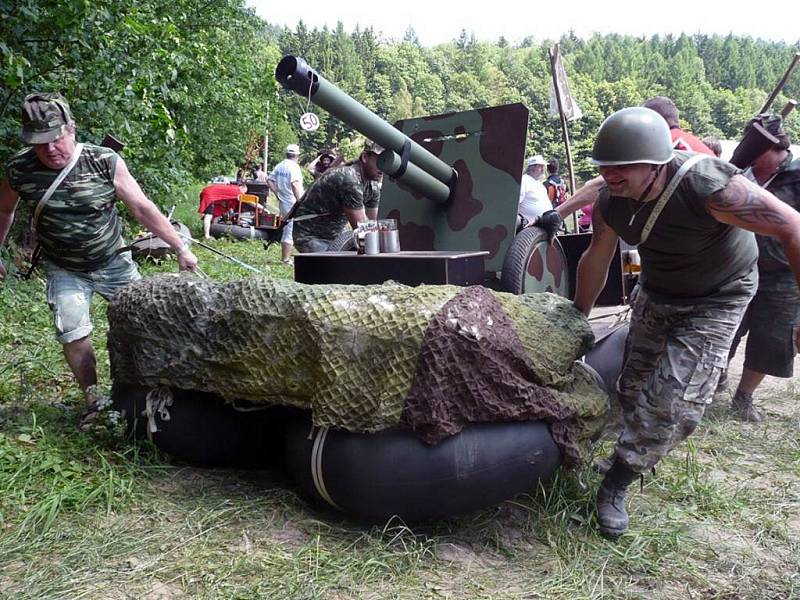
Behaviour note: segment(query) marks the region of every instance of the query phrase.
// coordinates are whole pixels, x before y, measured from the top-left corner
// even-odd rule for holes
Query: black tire
[[[546,424],[539,421],[471,424],[459,433],[433,445],[425,444],[411,432],[388,430],[373,434],[357,434],[338,429],[315,428],[311,436],[310,417],[290,424],[286,436],[286,463],[289,474],[307,494],[361,520],[382,523],[396,514],[406,522],[422,522],[470,512],[491,506],[534,488],[537,482],[550,476],[559,467],[561,456]]]
[[[616,392],[616,384],[622,369],[629,326],[627,324],[620,327],[604,338],[598,341],[595,345],[584,357],[585,363],[592,367],[604,382],[607,392],[613,396]]]
[[[211,393],[171,388],[173,404],[168,408],[169,420],[153,417],[159,430],[151,434],[154,445],[173,458],[200,467],[266,468],[283,466],[284,428],[289,417],[297,418],[297,410],[279,406],[255,407],[260,410],[244,411],[238,410],[222,398]],[[138,386],[115,383],[112,388],[112,409],[124,412],[128,434],[140,440],[147,436],[148,419],[143,415],[148,389]],[[249,406],[244,402],[237,405]]]
[[[520,231],[515,237],[505,257],[502,270],[500,287],[504,291],[516,294],[536,293],[549,291],[569,298],[569,284],[567,259],[563,249],[557,237],[551,248],[547,248],[547,235],[545,231],[532,225]],[[560,269],[560,273],[554,277],[554,283],[549,283],[544,275],[548,273],[547,268],[547,261],[543,260],[543,277],[541,281],[529,275],[528,268],[534,253],[540,253],[544,248],[557,263]]]
[[[266,229],[250,227],[246,227],[218,222],[212,222],[210,229],[210,233],[212,237],[217,238],[231,237],[236,239],[251,240],[269,240],[270,236],[270,229]]]
[[[337,235],[328,247],[327,251],[331,252],[356,251],[353,235],[353,232],[350,228]]]

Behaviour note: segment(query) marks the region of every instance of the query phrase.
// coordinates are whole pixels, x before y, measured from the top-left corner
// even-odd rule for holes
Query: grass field
[[[108,431],[79,434],[75,428],[80,396],[52,334],[41,274],[26,282],[9,278],[0,289],[0,598],[181,599],[185,598],[368,599],[700,598],[725,600],[800,597],[800,392],[792,380],[774,381],[760,397],[769,419],[760,425],[735,421],[723,405],[713,407],[694,436],[674,451],[642,485],[630,488],[631,531],[614,544],[595,532],[593,498],[600,477],[589,467],[563,474],[521,497],[476,514],[413,529],[396,520],[377,526],[366,527],[308,503],[280,473],[197,469],[169,463],[148,445],[135,446]],[[280,263],[278,247],[265,252],[260,243],[213,241],[213,246],[278,277],[291,277],[291,269]],[[219,280],[248,276],[247,271],[197,247],[204,272]],[[108,386],[105,304],[99,299],[93,307],[100,376]],[[189,190],[174,214],[198,232],[199,221],[195,214],[197,190]],[[174,261],[144,267],[146,273],[177,270]],[[596,449],[598,456],[610,450],[608,441]]]

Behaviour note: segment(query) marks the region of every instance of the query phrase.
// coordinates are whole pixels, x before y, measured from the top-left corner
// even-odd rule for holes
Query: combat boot
[[[732,407],[738,418],[747,422],[760,422],[764,420],[763,416],[757,409],[753,403],[753,394],[737,390],[732,400]]]
[[[599,488],[596,501],[598,526],[599,531],[604,537],[615,538],[627,531],[629,520],[624,504],[627,486],[640,476],[617,458],[606,474],[604,479]]]

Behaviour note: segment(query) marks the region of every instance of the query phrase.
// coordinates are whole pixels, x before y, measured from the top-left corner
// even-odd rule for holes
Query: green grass
[[[705,419],[690,441],[678,447],[640,487],[634,483],[630,494],[631,531],[615,543],[597,536],[592,502],[600,477],[588,467],[562,474],[512,501],[466,516],[414,528],[395,520],[380,526],[365,526],[310,504],[278,473],[196,469],[168,463],[148,444],[133,445],[110,432],[77,433],[75,426],[80,396],[55,342],[40,275],[26,282],[10,279],[1,285],[0,299],[0,598],[124,598],[429,599],[482,598],[498,600],[600,598],[800,598],[800,413],[797,390],[792,385],[761,399],[771,413],[762,425],[740,424],[723,410]],[[277,246],[265,252],[261,243],[214,240],[213,246],[277,277],[291,277],[291,270],[280,263]],[[248,271],[197,247],[203,270],[217,281],[248,277]],[[105,304],[99,299],[92,308],[100,376],[108,385]],[[190,189],[174,213],[199,234],[196,201],[198,189]],[[142,267],[145,274],[177,270],[174,260]],[[610,449],[608,442],[595,451],[600,457]]]

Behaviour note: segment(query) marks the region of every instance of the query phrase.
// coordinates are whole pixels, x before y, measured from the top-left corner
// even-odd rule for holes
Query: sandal
[[[111,406],[111,400],[107,395],[100,393],[97,387],[93,385],[84,390],[87,404],[80,414],[79,418],[78,427],[79,431],[85,432],[91,429],[96,423],[101,414]]]

